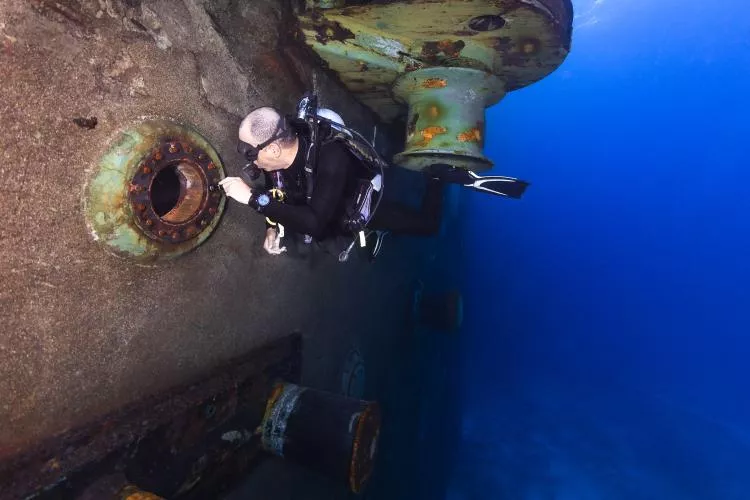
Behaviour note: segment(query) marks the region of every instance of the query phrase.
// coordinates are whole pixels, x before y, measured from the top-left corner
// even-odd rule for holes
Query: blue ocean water
[[[500,200],[479,194],[468,195],[465,270],[466,319],[462,334],[462,401],[460,443],[452,452],[452,467],[446,499],[690,499],[741,500],[750,498],[750,165],[750,22],[746,2],[735,0],[574,0],[576,15],[572,53],[562,67],[544,81],[510,95],[489,110],[486,152],[497,163],[493,173],[520,177],[533,183],[522,201]]]

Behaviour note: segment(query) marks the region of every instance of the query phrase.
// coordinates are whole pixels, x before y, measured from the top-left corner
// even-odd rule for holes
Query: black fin
[[[502,196],[518,199],[522,197],[526,189],[530,184],[527,182],[513,178],[497,176],[490,176],[486,177],[480,177],[470,184],[464,186],[486,193]]]
[[[524,193],[530,183],[507,176],[490,176],[482,177],[469,170],[445,164],[434,164],[426,170],[427,174],[443,182],[462,185],[486,193],[513,198],[520,198]]]

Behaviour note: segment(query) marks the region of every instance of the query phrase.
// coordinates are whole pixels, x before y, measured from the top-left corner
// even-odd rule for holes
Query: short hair
[[[283,147],[287,147],[293,144],[296,135],[284,116],[281,115],[275,108],[269,107],[262,107],[254,110],[247,115],[242,121],[240,125],[240,132],[244,130],[249,134],[257,145],[265,142],[272,138],[275,132],[278,137],[276,141]]]

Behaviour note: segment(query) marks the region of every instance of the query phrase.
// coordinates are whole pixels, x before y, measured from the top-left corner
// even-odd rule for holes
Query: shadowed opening
[[[172,224],[181,224],[193,218],[198,212],[206,195],[206,186],[198,166],[185,162],[166,166],[155,176],[150,189],[150,194],[154,210],[161,219]]]
[[[475,31],[493,31],[504,27],[506,23],[505,19],[497,15],[483,15],[474,18],[469,21],[469,28]]]

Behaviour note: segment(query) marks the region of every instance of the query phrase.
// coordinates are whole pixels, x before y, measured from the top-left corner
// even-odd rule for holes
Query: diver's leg
[[[404,204],[383,200],[368,227],[375,230],[386,231],[396,234],[420,236],[431,236],[439,232],[442,215],[444,185],[441,181],[434,179],[427,179],[425,193],[419,210]]]

